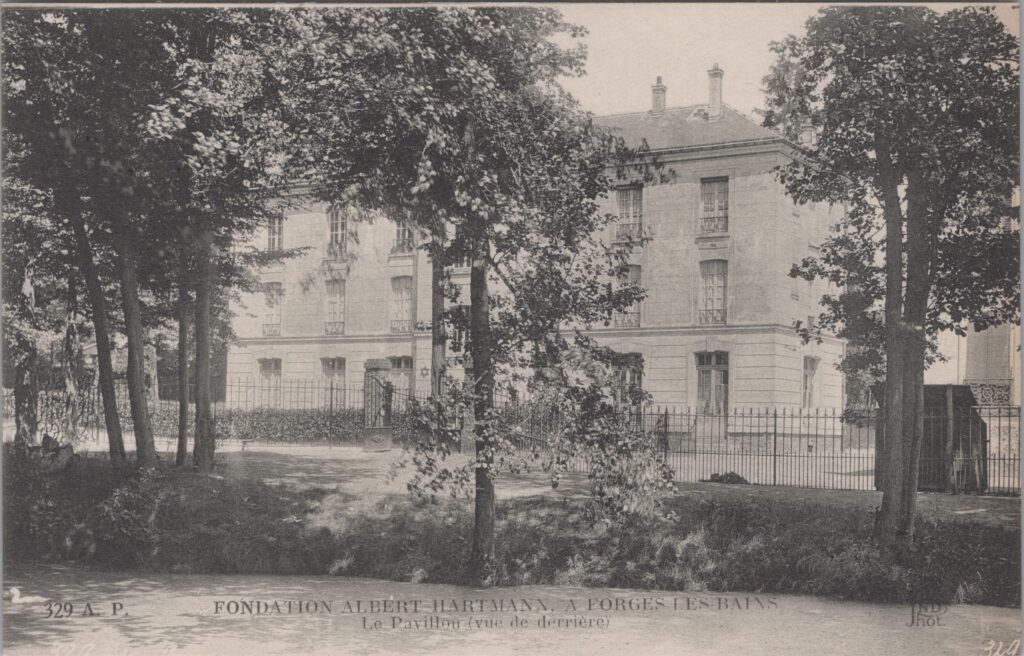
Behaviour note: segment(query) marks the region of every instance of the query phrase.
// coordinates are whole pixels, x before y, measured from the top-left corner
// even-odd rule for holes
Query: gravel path
[[[24,595],[39,595],[73,606],[71,618],[46,618],[46,603],[4,605],[4,654],[116,655],[121,654],[444,654],[448,655],[629,653],[646,655],[721,654],[831,654],[986,655],[1001,642],[1004,649],[1020,637],[1020,610],[977,606],[956,606],[917,616],[922,625],[937,619],[937,626],[908,626],[912,616],[909,606],[845,602],[800,596],[630,591],[539,586],[478,590],[439,585],[325,577],[125,575],[69,566],[9,567],[3,586],[18,586]],[[525,625],[511,626],[517,616]],[[96,615],[86,614],[86,603]]]

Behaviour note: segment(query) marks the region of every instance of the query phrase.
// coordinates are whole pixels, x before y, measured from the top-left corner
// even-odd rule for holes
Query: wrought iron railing
[[[638,309],[634,311],[618,312],[613,316],[613,325],[618,328],[636,328],[640,327],[640,313]]]
[[[721,325],[726,323],[726,309],[701,309],[699,312],[699,323],[702,325]]]
[[[413,330],[413,321],[408,319],[404,320],[391,320],[391,333],[398,334],[411,333]]]
[[[280,323],[265,323],[262,327],[262,332],[263,336],[268,337],[275,337],[281,335],[281,327]]]
[[[345,321],[326,321],[324,325],[324,335],[343,335],[344,333]]]
[[[410,253],[414,248],[414,241],[412,237],[399,237],[394,240],[392,250],[393,253]]]
[[[638,222],[633,223],[620,223],[616,225],[615,238],[619,241],[635,241],[640,240],[643,236],[643,224]]]
[[[700,232],[703,234],[724,233],[728,232],[728,214],[720,214],[718,215],[705,215],[700,218]]]

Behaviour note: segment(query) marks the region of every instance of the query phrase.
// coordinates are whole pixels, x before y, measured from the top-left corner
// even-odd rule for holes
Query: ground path
[[[46,604],[4,605],[4,654],[114,655],[121,654],[432,654],[461,655],[630,653],[640,655],[735,654],[800,655],[987,655],[988,640],[1007,646],[1020,636],[1020,610],[967,605],[938,610],[938,626],[910,626],[910,606],[847,602],[802,596],[663,592],[539,586],[478,590],[445,585],[404,583],[335,577],[129,575],[69,566],[17,566],[5,571],[5,588],[18,585],[24,594],[39,595],[75,605],[71,618],[46,618]],[[282,612],[292,600],[293,613],[231,614],[228,609],[251,601],[276,602]],[[370,601],[408,602],[403,613],[392,607],[371,612]],[[521,610],[494,611],[492,603],[514,599]],[[606,607],[618,605],[619,611],[588,610],[588,599]],[[469,601],[471,612],[451,612],[450,604]],[[501,621],[501,626],[472,626],[469,619]],[[521,629],[509,626],[517,615],[530,623]],[[560,619],[575,624],[570,627],[549,626]],[[596,624],[602,619],[608,626],[579,627],[580,622]],[[363,604],[355,613],[345,611],[358,600]],[[306,613],[295,612],[296,602],[305,602]],[[86,602],[97,616],[82,616]],[[117,616],[111,616],[114,601],[122,605]],[[380,619],[382,630],[362,628],[370,625]],[[446,600],[438,613],[433,600]],[[418,612],[411,612],[412,601],[420,601]],[[538,626],[543,615],[547,628]]]

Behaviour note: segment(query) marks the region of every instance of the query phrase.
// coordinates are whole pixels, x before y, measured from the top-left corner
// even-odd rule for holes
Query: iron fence
[[[735,409],[728,413],[715,414],[677,408],[644,407],[624,410],[633,426],[650,434],[680,482],[704,481],[731,471],[753,484],[856,490],[877,490],[884,471],[884,442],[877,411],[846,411],[802,409]],[[336,444],[360,441],[365,424],[366,391],[360,386],[343,386],[330,377],[306,380],[228,380],[223,398],[210,407],[217,441],[249,441],[285,444]],[[919,465],[919,490],[1008,494],[1020,494],[1020,406],[981,406],[926,413]],[[559,408],[499,392],[494,401],[500,429],[517,451],[546,451],[566,426]],[[70,406],[61,390],[40,391],[37,409],[40,429],[68,442],[68,431],[75,431],[75,441],[95,441],[100,449],[106,438],[102,402],[96,389],[85,389]],[[159,446],[172,450],[178,434],[178,401],[156,399],[154,393],[149,400],[150,421]],[[414,403],[429,400],[429,389],[409,389],[400,374],[385,391],[389,412],[395,424],[402,424]],[[120,385],[117,391],[119,417],[129,450],[135,445],[127,390]],[[4,437],[14,438],[13,395],[6,389],[3,398]],[[190,392],[188,433],[191,440],[194,429],[194,390]],[[576,470],[586,471],[586,462],[581,459],[573,463]]]

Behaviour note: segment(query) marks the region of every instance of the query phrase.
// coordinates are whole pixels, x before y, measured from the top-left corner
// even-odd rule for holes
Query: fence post
[[[772,443],[773,447],[772,456],[772,465],[773,471],[772,484],[777,486],[777,418],[778,420],[777,412],[777,408],[773,408],[773,439]]]

